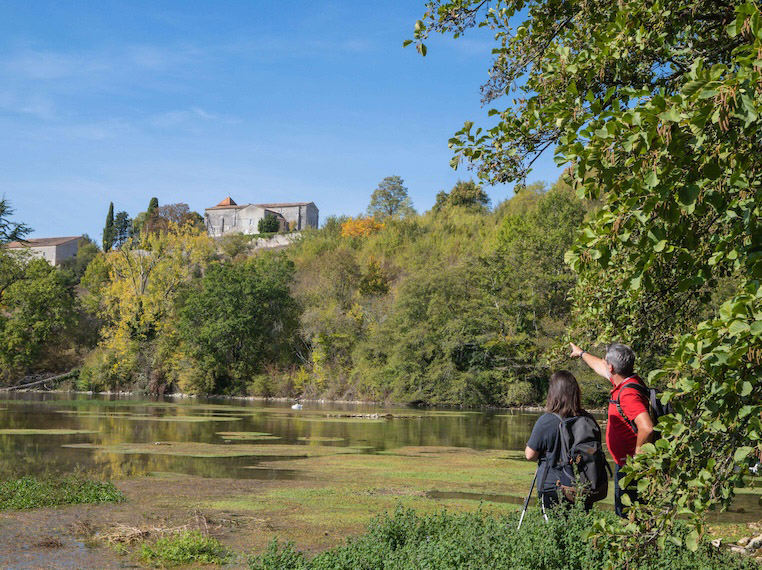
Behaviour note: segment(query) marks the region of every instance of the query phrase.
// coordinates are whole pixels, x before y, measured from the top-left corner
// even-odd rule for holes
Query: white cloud
[[[53,102],[47,97],[42,95],[19,96],[7,91],[5,92],[0,92],[0,110],[3,110],[18,114],[31,115],[40,119],[49,120],[53,119],[55,110]]]
[[[27,50],[13,55],[3,61],[1,65],[6,72],[12,76],[22,77],[35,80],[53,80],[86,75],[101,74],[112,69],[111,63],[101,55],[61,53],[49,51],[43,51]]]
[[[150,125],[156,127],[171,127],[194,122],[203,121],[209,121],[219,119],[220,115],[209,112],[199,107],[194,106],[188,109],[178,110],[168,112],[153,116],[149,121]]]

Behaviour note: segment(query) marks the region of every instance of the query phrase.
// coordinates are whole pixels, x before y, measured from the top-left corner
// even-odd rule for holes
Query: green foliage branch
[[[473,25],[494,28],[497,40],[491,81],[484,88],[485,99],[491,102],[520,83],[517,99],[507,109],[491,111],[499,123],[485,132],[469,123],[449,142],[456,153],[454,166],[462,157],[475,163],[482,178],[493,181],[522,180],[540,152],[555,145],[557,163],[569,165],[569,175],[580,196],[604,202],[592,221],[583,228],[567,260],[580,277],[577,322],[602,322],[592,336],[598,339],[615,336],[629,342],[650,336],[667,346],[678,336],[668,359],[652,350],[661,366],[649,379],[669,387],[664,399],[673,401],[676,411],[657,426],[663,437],[643,450],[626,468],[627,477],[648,501],[631,506],[628,526],[602,521],[596,528],[619,537],[625,559],[649,545],[681,544],[694,551],[703,532],[704,515],[712,505],[728,506],[762,443],[762,390],[757,380],[762,372],[762,231],[759,224],[762,91],[762,19],[759,5],[754,2],[693,0],[636,3],[607,0],[595,3],[548,1],[429,2],[425,20],[417,24],[415,34],[420,52],[430,31],[453,33],[456,37]],[[737,275],[739,286],[713,318],[697,323],[695,316],[707,301],[707,289],[729,275]],[[693,528],[686,536],[678,534],[677,516],[687,517]],[[513,30],[515,18],[527,18]]]
[[[20,240],[32,230],[23,223],[10,221],[10,218],[15,211],[11,206],[9,201],[3,196],[0,200],[0,245],[14,241]]]

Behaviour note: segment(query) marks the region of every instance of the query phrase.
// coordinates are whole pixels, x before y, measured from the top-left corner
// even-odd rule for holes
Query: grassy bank
[[[218,551],[216,539],[241,564],[247,556],[261,554],[286,560],[288,550],[272,551],[272,540],[297,544],[290,554],[308,565],[313,557],[326,561],[345,555],[357,563],[359,554],[344,544],[347,536],[356,536],[368,552],[384,553],[392,547],[376,543],[379,529],[423,529],[430,533],[441,527],[439,550],[456,550],[466,531],[495,532],[495,550],[504,542],[519,540],[502,527],[514,525],[516,514],[531,482],[534,465],[519,458],[518,452],[435,447],[405,447],[381,454],[326,454],[330,447],[315,445],[324,452],[302,457],[262,457],[250,467],[255,479],[217,479],[163,472],[141,477],[125,472],[114,482],[127,501],[97,505],[75,504],[66,508],[0,511],[0,559],[22,563],[17,550],[19,535],[28,544],[63,544],[55,550],[39,545],[37,554],[90,567],[112,567],[125,561],[124,554],[137,563],[168,565]],[[758,532],[738,522],[712,524],[709,535],[723,537],[725,543]],[[533,503],[529,510],[528,528],[539,522],[537,509]],[[80,561],[82,541],[91,545],[87,565]],[[595,507],[599,516],[605,516],[611,499]],[[204,541],[184,535],[185,531],[201,531]],[[411,556],[425,544],[405,546]],[[371,522],[382,513],[397,513],[384,518]],[[304,568],[331,568],[335,566],[308,566]],[[474,567],[489,567],[475,562]]]
[[[274,541],[264,554],[250,558],[251,570],[354,570],[360,568],[383,568],[387,570],[407,570],[413,568],[434,568],[441,570],[469,568],[598,570],[621,566],[622,561],[615,557],[616,544],[599,540],[595,543],[587,540],[587,533],[595,518],[603,516],[615,520],[614,514],[597,512],[587,514],[580,509],[552,513],[547,522],[537,513],[529,514],[521,529],[517,531],[518,513],[501,516],[488,516],[481,512],[455,514],[444,512],[422,516],[410,509],[399,509],[393,514],[380,517],[370,524],[365,534],[310,559],[289,543],[280,546]],[[756,561],[716,549],[705,540],[694,553],[670,543],[663,550],[647,549],[630,565],[641,570],[683,569],[700,570],[757,570],[761,568]]]
[[[112,503],[124,501],[124,495],[110,482],[103,482],[89,479],[77,473],[59,476],[50,474],[40,477],[27,476],[0,482],[0,510],[13,509],[27,509],[75,504],[102,503]]]

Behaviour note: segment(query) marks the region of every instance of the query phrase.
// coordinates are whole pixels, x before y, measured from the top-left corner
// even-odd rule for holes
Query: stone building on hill
[[[238,205],[232,198],[228,197],[214,207],[206,208],[204,219],[209,237],[219,237],[233,233],[254,234],[259,233],[258,227],[259,221],[267,215],[272,215],[279,219],[282,231],[299,231],[308,227],[318,228],[319,211],[313,202],[258,204],[246,204]]]
[[[74,236],[72,237],[38,238],[32,238],[22,241],[14,241],[7,244],[4,247],[12,251],[20,251],[28,250],[32,256],[45,259],[54,266],[59,264],[65,259],[76,256],[79,248],[79,241],[82,236]]]

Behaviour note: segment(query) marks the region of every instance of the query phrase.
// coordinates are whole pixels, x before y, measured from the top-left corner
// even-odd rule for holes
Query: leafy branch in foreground
[[[521,181],[540,151],[555,146],[556,162],[568,165],[568,176],[580,197],[602,201],[602,206],[579,234],[576,245],[565,259],[580,276],[575,296],[577,326],[592,340],[621,340],[636,344],[662,370],[654,371],[649,380],[665,385],[677,411],[658,425],[663,438],[643,450],[627,468],[628,479],[636,483],[645,502],[631,507],[629,526],[602,522],[598,528],[619,536],[624,563],[645,552],[647,545],[677,543],[696,549],[703,531],[702,519],[712,505],[728,506],[755,454],[762,451],[762,389],[757,379],[762,371],[762,227],[759,220],[762,197],[758,158],[762,153],[762,20],[758,3],[735,0],[668,0],[657,2],[576,2],[560,0],[498,1],[428,2],[425,19],[416,26],[415,37],[420,47],[430,32],[462,33],[475,24],[495,30],[497,45],[484,100],[490,102],[511,91],[518,96],[508,108],[491,111],[498,124],[484,132],[469,123],[450,141],[457,157],[471,161],[488,181]],[[728,278],[734,282],[711,301],[722,306],[711,317],[710,293]],[[677,532],[676,517],[686,516],[694,529],[684,537]]]

